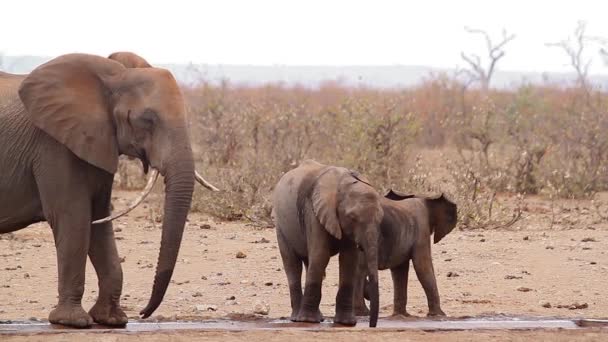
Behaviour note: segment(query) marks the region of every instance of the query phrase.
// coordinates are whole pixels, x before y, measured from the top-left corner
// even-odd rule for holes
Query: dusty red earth
[[[608,318],[606,288],[608,281],[608,221],[601,217],[608,216],[606,205],[598,210],[588,201],[561,201],[555,210],[544,199],[528,198],[522,220],[505,230],[454,231],[433,248],[434,263],[444,311],[451,317],[512,315],[522,316]],[[273,229],[240,222],[220,222],[197,213],[191,213],[171,286],[153,319],[176,320],[219,318],[250,319],[256,316],[278,318],[290,315],[289,295]],[[55,251],[51,232],[46,224],[39,224],[0,239],[0,319],[21,321],[31,319],[45,320],[56,301],[57,291]],[[130,319],[138,319],[137,313],[147,303],[159,248],[160,224],[153,220],[157,205],[154,197],[115,224],[119,252],[123,258],[124,286],[122,304]],[[390,341],[405,338],[402,333],[339,330],[330,332],[242,332],[174,333],[171,340],[234,340],[247,338],[253,341],[299,338],[321,340],[361,339]],[[605,329],[571,331],[533,331],[523,332],[501,331],[469,332],[407,332],[407,338],[438,341],[481,339],[513,340],[544,339],[555,341],[608,339]],[[337,258],[330,262],[324,286],[321,310],[327,316],[333,316],[337,282]],[[426,297],[412,271],[410,277],[408,312],[421,317],[426,314]],[[381,317],[392,313],[392,285],[389,271],[381,273]],[[92,266],[88,263],[86,290],[83,302],[86,310],[92,305],[97,295],[97,280]],[[115,193],[115,207],[122,207],[137,193],[121,191]],[[131,341],[135,335],[101,334],[104,341]],[[165,341],[169,332],[145,335],[152,340]],[[44,341],[61,341],[61,335],[44,335]],[[10,340],[38,339],[42,336],[12,336]],[[236,258],[239,251],[246,257]],[[267,315],[258,314],[267,309]]]

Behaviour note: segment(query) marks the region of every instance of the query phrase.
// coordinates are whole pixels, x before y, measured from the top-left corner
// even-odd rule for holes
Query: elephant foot
[[[293,321],[298,322],[302,322],[319,323],[323,321],[323,316],[320,311],[321,310],[316,310],[316,312],[308,312],[302,311],[297,315]]]
[[[88,328],[93,324],[93,320],[91,316],[79,305],[58,305],[49,315],[49,322],[55,324],[59,324],[79,328]]]
[[[334,323],[349,326],[355,326],[357,322],[357,320],[355,316],[352,311],[350,313],[342,312],[337,312],[334,318]]]
[[[114,305],[102,304],[96,303],[89,312],[90,316],[93,318],[94,322],[104,325],[113,326],[124,326],[127,324],[128,320],[127,316],[124,312],[118,305]]]
[[[430,310],[427,315],[427,317],[445,317],[446,315],[441,309],[437,309],[435,310]]]
[[[355,307],[355,315],[358,316],[369,316],[370,312],[370,311],[364,304],[363,306],[357,307]]]

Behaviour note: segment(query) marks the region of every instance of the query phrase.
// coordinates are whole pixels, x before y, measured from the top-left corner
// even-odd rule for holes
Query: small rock
[[[124,263],[126,261],[126,257],[122,257],[118,260],[120,260],[120,263]]]
[[[222,276],[224,274],[220,272],[219,272],[215,274],[218,276]]]
[[[259,240],[257,240],[252,243],[254,243],[258,244],[259,243],[270,243],[270,240],[267,239],[263,237]]]
[[[204,229],[207,230],[211,229],[211,226],[208,224],[202,224],[198,227],[200,227],[200,229]]]
[[[523,279],[523,277],[522,276],[506,275],[504,278],[508,280],[515,279]]]
[[[551,302],[544,301],[540,301],[542,302],[540,303],[542,307],[546,308],[550,308],[553,306],[549,303]]]
[[[555,248],[552,246],[546,246],[545,249],[549,250],[553,250]]]
[[[202,305],[196,305],[195,310],[200,312],[207,311],[217,311],[218,308],[217,305],[214,305],[204,304]]]
[[[580,241],[583,242],[597,242],[597,240],[595,238],[591,237],[588,237],[584,238]]]
[[[203,275],[202,277],[201,275],[201,279],[203,280],[207,280],[208,278],[207,277]]]
[[[583,247],[582,250],[590,250],[593,248],[589,247]]]
[[[186,281],[178,282],[174,283],[177,285],[181,285],[190,283],[190,281],[188,280],[184,280]]]
[[[273,284],[273,282],[265,282],[264,285],[267,286],[272,286]]]
[[[447,262],[454,260],[451,258],[449,258],[444,260]]]
[[[260,301],[259,301],[255,303],[253,311],[255,314],[264,315],[268,315],[270,310],[270,308],[268,304],[264,302]]]
[[[595,265],[598,263],[594,261],[591,261],[590,263],[591,265]]]
[[[566,308],[570,310],[573,310],[584,309],[588,308],[588,304],[586,303],[581,303],[575,302],[575,303],[568,305],[557,305],[557,308]]]
[[[233,295],[228,297],[227,296],[226,300],[234,300],[237,298]]]
[[[459,274],[455,272],[450,271],[450,272],[447,273],[447,277],[459,277]]]
[[[246,254],[241,251],[238,251],[236,254],[236,258],[239,259],[241,259],[246,258]]]
[[[114,232],[118,232],[116,233],[121,232],[122,232],[122,228],[118,227],[116,227],[115,229],[114,227]]]
[[[198,292],[193,293],[192,296],[193,297],[201,297],[202,295],[202,293],[197,291]]]
[[[483,238],[478,241],[482,242],[486,242],[486,240],[487,239]]]
[[[530,288],[521,286],[522,287],[518,287],[517,290],[517,291],[524,292],[529,292],[533,290],[531,289]]]
[[[41,244],[33,244],[33,247],[37,247],[35,248],[41,247]]]
[[[528,241],[529,240],[529,236],[524,236],[523,239],[524,241]]]

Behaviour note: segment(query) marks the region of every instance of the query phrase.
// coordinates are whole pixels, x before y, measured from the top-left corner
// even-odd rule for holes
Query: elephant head
[[[456,204],[446,198],[443,193],[433,196],[419,196],[410,194],[406,194],[390,189],[385,196],[385,197],[392,200],[402,200],[412,198],[418,198],[423,200],[428,212],[429,218],[429,224],[431,232],[434,236],[434,243],[438,243],[439,241],[453,230],[457,222],[457,208]]]
[[[377,322],[379,306],[378,277],[378,252],[377,247],[379,226],[382,220],[383,212],[380,202],[380,196],[363,176],[351,170],[337,167],[330,167],[318,177],[312,196],[313,209],[318,219],[329,233],[338,240],[347,239],[353,241],[365,255],[370,284],[370,304],[371,308],[370,327],[375,327]]]
[[[194,179],[194,165],[183,96],[175,80],[169,71],[157,68],[126,69],[121,63],[106,58],[83,54],[69,54],[54,59],[40,66],[24,79],[19,89],[19,95],[26,109],[26,114],[34,125],[64,145],[77,156],[92,165],[113,174],[117,168],[119,154],[123,154],[140,159],[147,174],[149,166],[163,175],[165,180],[165,202],[161,244],[152,293],[149,303],[140,313],[144,318],[150,316],[161,303],[173,273],[181,242],[186,219],[192,198]]]

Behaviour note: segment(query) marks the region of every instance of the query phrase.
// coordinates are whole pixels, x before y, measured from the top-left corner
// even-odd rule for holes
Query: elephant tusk
[[[195,170],[195,177],[196,181],[204,187],[212,191],[216,192],[220,191],[219,189],[207,181]]]
[[[158,170],[152,169],[146,185],[141,194],[123,211],[101,219],[93,221],[92,224],[97,224],[102,223],[109,222],[127,214],[128,213],[139,205],[151,191],[159,175]]]

